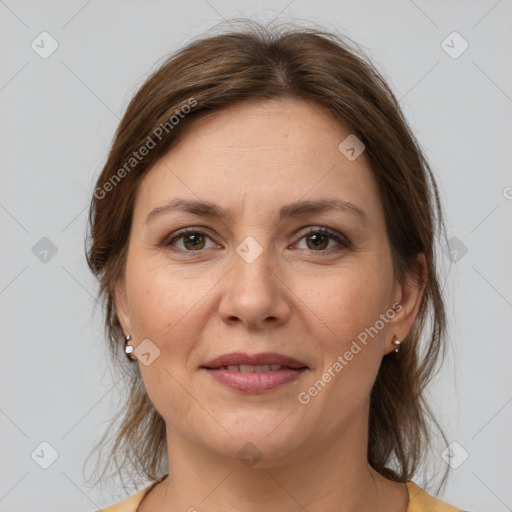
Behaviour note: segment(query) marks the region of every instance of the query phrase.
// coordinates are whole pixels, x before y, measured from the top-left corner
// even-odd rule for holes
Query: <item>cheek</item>
[[[392,283],[390,272],[386,273],[385,268],[373,265],[359,265],[338,269],[334,272],[321,278],[316,277],[309,282],[309,286],[305,283],[298,281],[295,289],[297,294],[309,308],[316,318],[315,323],[323,334],[320,339],[325,340],[324,352],[332,356],[332,352],[343,349],[362,332],[374,325],[389,306],[389,299],[391,295]]]
[[[155,339],[155,342],[163,343],[167,339],[173,339],[173,332],[179,331],[183,323],[189,324],[194,314],[194,309],[200,309],[200,300],[212,286],[207,277],[198,276],[197,272],[189,276],[160,262],[155,263],[149,258],[144,259],[142,255],[133,257],[132,265],[127,267],[127,286],[130,305],[130,312],[135,321],[135,330],[142,336]]]
[[[339,424],[356,412],[369,396],[381,363],[387,323],[382,329],[381,315],[386,312],[392,283],[391,274],[378,266],[370,265],[340,269],[324,280],[315,279],[316,287],[301,290],[313,314],[315,327],[311,331],[311,338],[317,352],[321,357],[323,366],[308,383],[309,388],[302,389],[311,399],[310,405],[320,411],[327,406],[331,412],[329,419],[325,419],[327,428],[337,429]],[[374,330],[377,322],[380,329]]]
[[[148,366],[138,362],[146,390],[155,408],[170,425],[179,422],[178,418],[194,406],[181,383],[185,383],[187,379],[187,363],[190,352],[203,329],[200,300],[211,287],[204,283],[205,278],[184,279],[183,274],[169,269],[167,265],[159,263],[153,265],[148,259],[143,260],[142,256],[133,258],[127,268],[126,278],[133,329],[139,341],[149,339],[159,348],[160,354]]]
[[[310,295],[311,302],[315,304],[313,309],[319,318],[317,336],[313,335],[318,353],[322,354],[323,369],[321,379],[328,382],[317,405],[323,402],[336,403],[344,403],[348,409],[338,411],[333,418],[333,424],[342,416],[365,401],[372,387],[382,360],[387,324],[381,321],[381,315],[387,311],[392,285],[392,271],[386,272],[386,265],[367,264],[338,270],[335,274],[331,275],[315,293]]]

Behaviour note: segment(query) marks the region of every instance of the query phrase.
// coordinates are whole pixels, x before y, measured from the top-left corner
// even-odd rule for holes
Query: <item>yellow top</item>
[[[460,509],[444,502],[430,495],[421,488],[411,481],[407,481],[406,485],[409,495],[409,504],[406,512],[465,512]],[[95,512],[135,512],[144,497],[161,479],[149,485],[134,495],[121,502],[102,509]]]

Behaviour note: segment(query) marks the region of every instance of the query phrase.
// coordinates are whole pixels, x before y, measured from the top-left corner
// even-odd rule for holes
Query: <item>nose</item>
[[[290,316],[291,306],[290,296],[291,293],[277,267],[275,259],[267,247],[254,260],[239,255],[244,253],[235,253],[233,257],[233,266],[223,282],[222,296],[219,307],[219,313],[224,322],[231,324],[241,323],[252,329],[262,329],[283,324],[287,322]]]

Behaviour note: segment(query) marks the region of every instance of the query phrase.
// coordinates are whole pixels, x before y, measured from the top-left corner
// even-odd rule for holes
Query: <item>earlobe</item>
[[[423,253],[417,255],[415,272],[411,272],[406,276],[403,284],[397,286],[396,302],[400,304],[401,307],[394,318],[390,323],[388,330],[390,337],[387,343],[387,348],[386,353],[396,349],[399,345],[395,341],[403,342],[409,333],[416,319],[421,307],[427,279],[427,270],[426,259]]]

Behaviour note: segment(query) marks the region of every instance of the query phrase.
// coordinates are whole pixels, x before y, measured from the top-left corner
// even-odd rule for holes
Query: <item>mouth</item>
[[[248,364],[232,364],[206,369],[213,370],[225,370],[229,371],[246,373],[255,372],[263,372],[276,371],[280,370],[284,368],[293,369],[299,369],[285,366],[278,364],[254,365]]]
[[[271,390],[288,383],[295,381],[307,371],[309,367],[296,359],[280,354],[275,353],[253,354],[234,353],[223,355],[208,362],[201,366],[214,380],[229,388],[248,393],[259,393]]]

